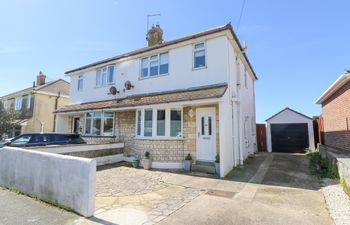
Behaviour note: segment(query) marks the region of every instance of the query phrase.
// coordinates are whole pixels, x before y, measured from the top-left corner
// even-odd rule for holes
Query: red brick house
[[[350,151],[350,70],[348,69],[328,88],[316,102],[316,104],[321,104],[322,108],[323,127],[320,129],[323,129],[324,144],[328,146]]]

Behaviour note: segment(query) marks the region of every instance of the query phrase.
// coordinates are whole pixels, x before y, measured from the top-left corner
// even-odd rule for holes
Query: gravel
[[[348,195],[344,192],[342,186],[340,185],[338,180],[330,179],[323,179],[322,182],[324,186],[322,189],[324,194],[327,206],[329,210],[331,216],[333,220],[336,225],[349,225],[350,223],[350,199]]]

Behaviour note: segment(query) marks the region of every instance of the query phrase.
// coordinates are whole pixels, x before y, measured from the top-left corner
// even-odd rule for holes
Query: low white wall
[[[74,211],[88,218],[93,215],[95,208],[96,168],[96,161],[93,159],[87,159],[69,156],[47,153],[16,148],[5,147],[0,149],[0,185],[9,188],[15,189],[26,194],[37,197],[43,200],[66,208]]]
[[[124,148],[124,143],[111,143],[109,144],[92,144],[86,145],[88,144],[76,145],[63,145],[51,146],[37,147],[25,148],[31,150],[52,153],[60,154],[67,153],[78,152],[89,151],[102,150],[109,149]]]
[[[98,166],[106,165],[115,163],[124,161],[124,157],[123,154],[117,154],[113,155],[105,156],[95,158],[97,165]]]

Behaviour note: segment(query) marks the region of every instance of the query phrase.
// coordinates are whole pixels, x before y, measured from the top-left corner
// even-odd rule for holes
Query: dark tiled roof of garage
[[[57,110],[56,113],[62,113],[73,112],[86,111],[100,109],[108,109],[119,108],[132,107],[146,105],[151,105],[168,103],[186,101],[206,99],[219,98],[223,96],[227,88],[227,83],[221,83],[223,84],[218,84],[207,86],[177,90],[165,92],[161,92],[153,93],[145,95],[135,95],[120,99],[115,100],[101,101],[70,105],[65,106]]]

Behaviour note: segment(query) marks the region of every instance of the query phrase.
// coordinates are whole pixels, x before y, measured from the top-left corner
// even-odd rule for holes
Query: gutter
[[[344,85],[350,80],[350,70],[346,70],[345,73],[342,74],[327,90],[315,101],[315,104],[321,104],[330,97]]]

